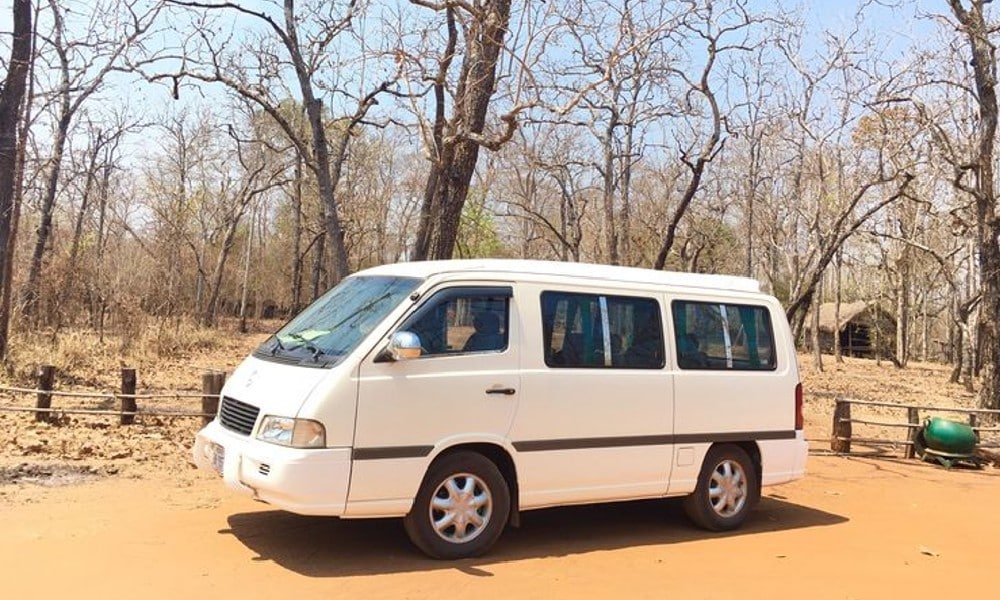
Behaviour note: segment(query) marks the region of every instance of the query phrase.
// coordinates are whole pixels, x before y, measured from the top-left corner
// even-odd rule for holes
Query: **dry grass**
[[[3,383],[35,387],[37,366],[48,363],[57,367],[56,390],[118,391],[121,367],[137,368],[139,392],[200,390],[201,373],[211,370],[230,371],[280,323],[259,323],[251,333],[239,334],[234,323],[225,323],[217,329],[205,329],[188,320],[160,320],[149,318],[132,331],[109,334],[102,340],[94,331],[65,329],[57,333],[40,332],[14,337]],[[120,427],[116,416],[62,415],[53,423],[36,423],[30,413],[0,413],[0,484],[20,481],[20,474],[42,472],[61,473],[64,467],[84,473],[141,477],[164,471],[182,479],[192,476],[188,458],[194,433],[200,427],[201,418],[159,418],[140,414],[135,425]],[[113,400],[83,400],[55,397],[52,406],[62,408],[117,409]],[[200,410],[199,399],[139,401],[139,408]],[[0,399],[3,404],[33,406],[34,396],[19,395]],[[0,489],[0,497],[17,495]]]
[[[824,355],[824,372],[819,372],[814,368],[811,355],[801,354],[799,360],[805,393],[806,436],[815,441],[814,448],[829,448],[827,441],[832,433],[832,418],[836,395],[861,400],[938,407],[976,408],[976,397],[961,385],[948,382],[951,369],[947,364],[912,362],[902,370],[886,360],[879,366],[874,360],[846,358],[843,364],[835,363],[832,356]],[[852,405],[852,418],[882,422],[907,423],[907,412],[901,408]],[[853,424],[853,436],[904,441],[908,434],[908,429],[860,424]],[[968,417],[961,413],[920,410],[919,414],[921,421],[933,415],[964,422]],[[896,454],[902,454],[904,445],[881,448]],[[983,435],[985,441],[997,441],[997,435],[988,433]]]
[[[102,338],[93,330],[65,329],[57,332],[45,331],[18,334],[13,337],[5,372],[6,382],[33,387],[38,366],[45,364],[55,365],[57,373],[57,387],[114,390],[119,385],[121,367],[137,368],[139,390],[199,390],[201,374],[205,371],[219,370],[230,371],[257,345],[267,337],[266,331],[277,329],[278,323],[261,323],[252,333],[238,334],[234,323],[226,323],[218,328],[204,328],[189,319],[162,319],[147,317],[126,331],[108,333]]]
[[[819,372],[814,368],[811,355],[801,354],[798,359],[807,396],[811,392],[835,393],[859,399],[887,402],[970,407],[975,405],[975,397],[958,384],[947,383],[951,368],[947,364],[912,362],[904,369],[896,368],[890,361],[884,361],[878,366],[874,360],[851,358],[845,358],[842,364],[835,363],[832,356],[823,355],[824,372]]]

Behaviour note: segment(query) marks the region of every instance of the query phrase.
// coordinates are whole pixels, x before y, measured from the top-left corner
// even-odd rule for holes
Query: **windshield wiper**
[[[279,337],[275,334],[273,337],[275,343],[272,347],[270,352],[271,356],[275,355],[279,349],[282,351],[286,351],[286,349],[281,342]]]
[[[299,333],[289,333],[288,336],[301,344],[301,347],[304,347],[312,353],[312,358],[314,362],[318,362],[319,357],[325,354],[325,352],[317,346],[313,344],[307,339]]]
[[[361,314],[369,310],[376,304],[391,296],[391,292],[387,292],[369,301],[360,307],[351,314],[334,325],[330,330],[335,331],[344,324],[357,317]]]

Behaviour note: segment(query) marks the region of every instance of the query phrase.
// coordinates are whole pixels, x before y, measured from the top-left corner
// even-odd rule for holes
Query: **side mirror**
[[[421,342],[419,336],[413,332],[405,331],[398,331],[391,336],[386,352],[392,361],[398,361],[419,358],[421,355]]]

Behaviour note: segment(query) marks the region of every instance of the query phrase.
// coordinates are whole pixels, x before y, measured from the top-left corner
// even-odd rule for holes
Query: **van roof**
[[[652,284],[759,293],[761,289],[757,280],[739,276],[659,271],[650,269],[570,262],[506,259],[469,259],[465,260],[450,260],[406,262],[377,266],[357,273],[368,275],[387,275],[424,278],[434,275],[468,272],[481,272],[561,276],[585,279],[607,280],[632,283]]]

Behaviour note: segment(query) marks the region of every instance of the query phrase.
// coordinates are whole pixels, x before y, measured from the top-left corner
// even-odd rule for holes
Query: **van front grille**
[[[219,415],[220,422],[222,426],[232,431],[245,435],[249,435],[253,429],[255,423],[259,413],[259,408],[229,397],[223,397]]]

